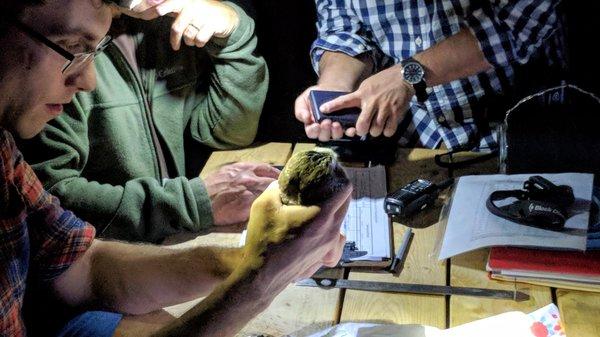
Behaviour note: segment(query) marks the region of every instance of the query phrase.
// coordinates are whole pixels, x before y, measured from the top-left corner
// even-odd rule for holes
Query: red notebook
[[[509,270],[516,270],[567,274],[596,276],[600,276],[600,251],[583,252],[530,249],[513,247],[492,247],[488,261],[488,267],[490,271]]]

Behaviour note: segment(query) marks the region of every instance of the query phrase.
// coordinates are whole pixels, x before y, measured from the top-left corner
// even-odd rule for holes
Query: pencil
[[[407,253],[411,240],[413,232],[411,228],[408,228],[404,233],[403,237],[402,242],[396,253],[395,257],[390,268],[390,272],[397,276],[399,275],[402,269]]]

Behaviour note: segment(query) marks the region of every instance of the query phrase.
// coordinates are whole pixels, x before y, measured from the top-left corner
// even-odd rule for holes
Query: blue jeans
[[[115,313],[100,311],[87,311],[76,316],[66,323],[66,325],[57,333],[56,337],[113,337],[115,330],[123,315]]]

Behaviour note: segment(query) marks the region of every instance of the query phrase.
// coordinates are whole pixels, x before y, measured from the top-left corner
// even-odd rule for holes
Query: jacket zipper
[[[133,75],[138,90],[142,98],[144,108],[143,112],[146,122],[151,134],[153,147],[158,164],[158,171],[161,182],[165,179],[169,178],[168,174],[166,161],[158,136],[154,122],[152,117],[151,102],[144,89],[143,81],[141,73],[139,69],[135,69],[128,61],[127,58],[120,49],[120,48],[115,45],[126,66]],[[132,37],[137,48],[139,41],[137,35]],[[153,85],[148,84],[149,91]]]

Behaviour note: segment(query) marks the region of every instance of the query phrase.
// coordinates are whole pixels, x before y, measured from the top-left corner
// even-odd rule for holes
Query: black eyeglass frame
[[[74,54],[66,50],[46,37],[29,26],[16,19],[11,20],[11,23],[16,27],[32,38],[42,43],[65,58],[67,61],[61,70],[62,74],[66,72],[68,68],[72,65],[74,60],[79,57],[84,57],[84,61],[82,63],[89,57],[93,59],[108,46],[112,39],[111,35],[106,35],[98,44],[93,51]]]

